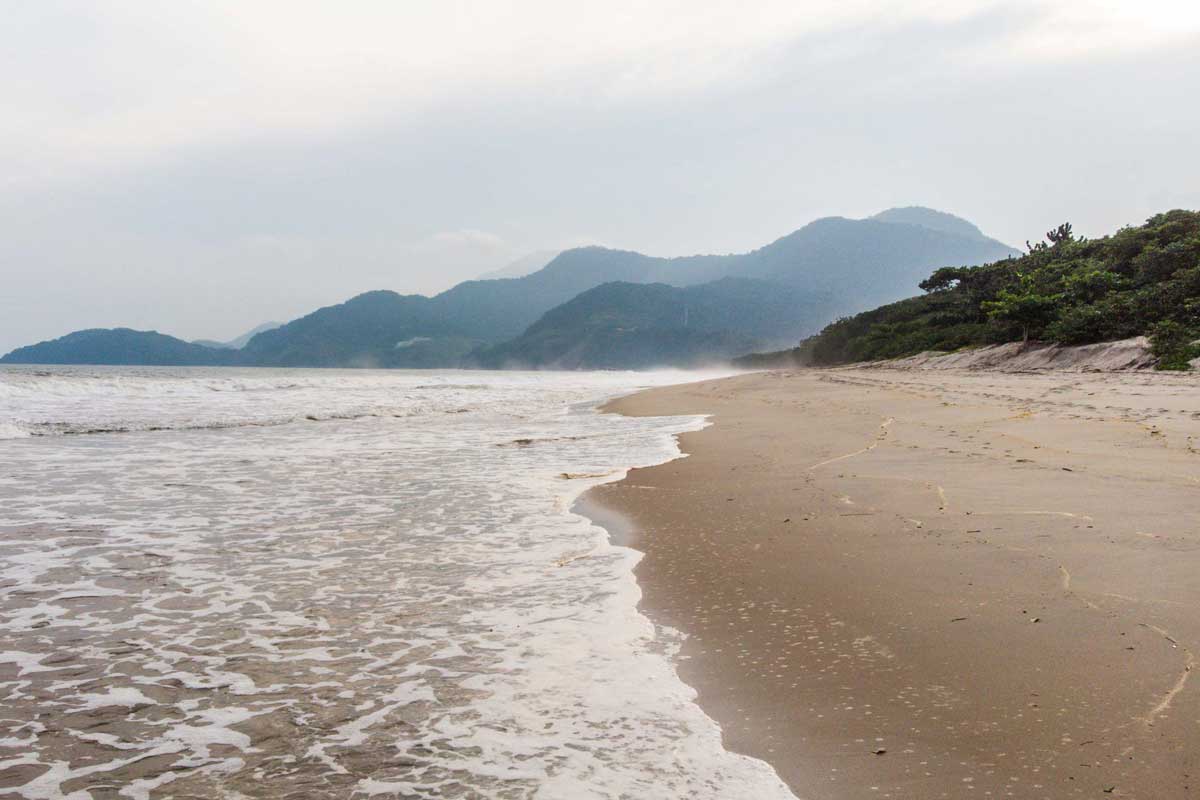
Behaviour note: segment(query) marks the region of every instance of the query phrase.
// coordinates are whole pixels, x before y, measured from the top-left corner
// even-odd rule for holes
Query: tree
[[[1044,242],[1038,242],[1032,245],[1027,239],[1026,247],[1029,254],[1039,253],[1048,250],[1053,246],[1058,245],[1062,243],[1074,241],[1072,226],[1068,221],[1047,232],[1044,237],[1051,243],[1048,245]]]
[[[943,267],[936,270],[930,277],[919,284],[920,288],[927,292],[942,291],[952,289],[970,273],[971,267]]]
[[[1053,319],[1062,299],[1062,294],[1044,294],[1039,291],[1032,276],[1028,274],[1022,274],[1017,289],[1001,289],[994,300],[983,301],[981,307],[989,319],[995,322],[1015,324],[1021,327],[1023,343],[1028,343],[1032,331],[1038,331]]]
[[[1060,225],[1056,228],[1046,233],[1046,238],[1053,246],[1064,242],[1069,242],[1074,240],[1072,229],[1072,225],[1067,222]]]

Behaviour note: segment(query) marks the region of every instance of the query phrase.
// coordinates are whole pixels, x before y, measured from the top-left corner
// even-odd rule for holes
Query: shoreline
[[[676,666],[705,713],[720,723],[727,749],[765,760],[802,798],[1007,796],[1028,797],[1119,796],[1192,797],[1200,752],[1200,689],[1189,681],[1200,643],[1200,622],[1187,612],[1200,604],[1200,535],[1186,521],[1200,517],[1200,460],[1190,443],[1200,439],[1200,404],[1194,379],[1145,373],[1071,374],[931,373],[846,369],[758,373],[649,390],[608,402],[601,409],[634,416],[711,415],[713,425],[678,437],[683,457],[592,489],[576,501],[576,511],[609,530],[612,541],[644,553],[635,571],[645,616],[688,634]]]

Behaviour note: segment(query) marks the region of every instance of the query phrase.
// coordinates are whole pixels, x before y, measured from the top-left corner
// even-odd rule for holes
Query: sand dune
[[[871,363],[870,368],[909,370],[914,368],[948,370],[969,369],[976,370],[1033,371],[1044,370],[1067,371],[1097,371],[1142,370],[1153,368],[1157,360],[1152,352],[1150,340],[1145,335],[1122,340],[1071,346],[1038,342],[1014,342],[967,349],[950,353],[930,351],[904,358]]]

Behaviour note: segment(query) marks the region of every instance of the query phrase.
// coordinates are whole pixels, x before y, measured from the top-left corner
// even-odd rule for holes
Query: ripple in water
[[[677,455],[671,435],[703,424],[696,418],[634,419],[595,414],[590,402],[640,385],[678,381],[678,375],[553,375],[430,373],[330,373],[291,371],[247,384],[245,376],[183,370],[30,375],[8,393],[10,418],[85,429],[89,415],[135,433],[9,439],[0,445],[0,791],[23,798],[674,797],[791,797],[767,765],[722,750],[718,727],[701,713],[670,665],[676,639],[636,613],[635,552],[610,545],[604,532],[568,511],[572,498],[589,485]],[[237,427],[190,424],[214,417],[197,399],[215,384],[226,392],[218,414],[244,422]],[[38,378],[58,397],[38,404]],[[137,383],[128,395],[112,387]]]

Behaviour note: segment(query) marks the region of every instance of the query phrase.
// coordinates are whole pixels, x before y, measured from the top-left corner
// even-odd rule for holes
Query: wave
[[[429,374],[398,374],[382,388],[342,380],[333,391],[213,392],[198,406],[188,393],[133,403],[88,393],[82,400],[18,407],[17,412],[44,420],[74,419],[82,429],[113,428],[113,421],[231,426],[289,420],[296,424],[243,435],[115,437],[98,447],[51,439],[0,448],[0,525],[17,531],[0,546],[0,583],[10,588],[0,657],[23,675],[6,698],[6,716],[61,722],[107,705],[116,717],[139,709],[135,734],[121,740],[82,736],[15,739],[28,773],[15,791],[38,797],[105,791],[122,765],[157,757],[154,775],[129,774],[125,795],[155,797],[169,781],[176,796],[210,796],[216,781],[231,795],[345,796],[704,796],[786,800],[792,797],[767,765],[723,750],[718,725],[704,715],[673,668],[680,637],[637,614],[636,552],[612,545],[606,532],[569,511],[583,489],[632,469],[678,457],[674,435],[701,426],[700,418],[636,418],[594,413],[595,401],[665,377],[544,374],[534,384],[519,375],[498,376],[483,390],[430,383]],[[308,425],[314,407],[342,415],[423,414],[415,423],[386,418],[361,425]],[[56,671],[57,630],[76,637],[69,681]],[[474,415],[451,417],[469,395]],[[392,755],[362,767],[374,752]],[[315,715],[334,724],[303,725]]]
[[[17,424],[0,420],[0,440],[26,438],[32,435],[31,433],[18,425]]]
[[[55,436],[260,427],[376,417],[405,418],[432,414],[461,413],[493,404],[506,390],[492,394],[493,384],[480,382],[478,373],[467,380],[456,374],[302,370],[268,370],[126,369],[70,367],[52,370],[0,370],[0,439]]]
[[[480,412],[521,420],[531,407],[542,410],[577,403],[609,387],[616,393],[634,387],[680,381],[681,373],[561,373],[548,382],[544,373],[456,371],[279,370],[260,369],[63,367],[50,369],[0,368],[0,439],[57,436],[261,427],[378,417],[399,418]]]
[[[421,416],[431,411],[410,409],[406,411],[386,410],[339,414],[305,414],[269,419],[158,422],[148,421],[104,424],[100,425],[75,423],[66,421],[51,421],[31,423],[19,423],[0,421],[0,440],[49,436],[65,436],[170,431],[217,430],[269,427],[305,422],[349,421],[370,418],[403,418]],[[444,414],[469,413],[472,409],[467,408],[441,409]]]

